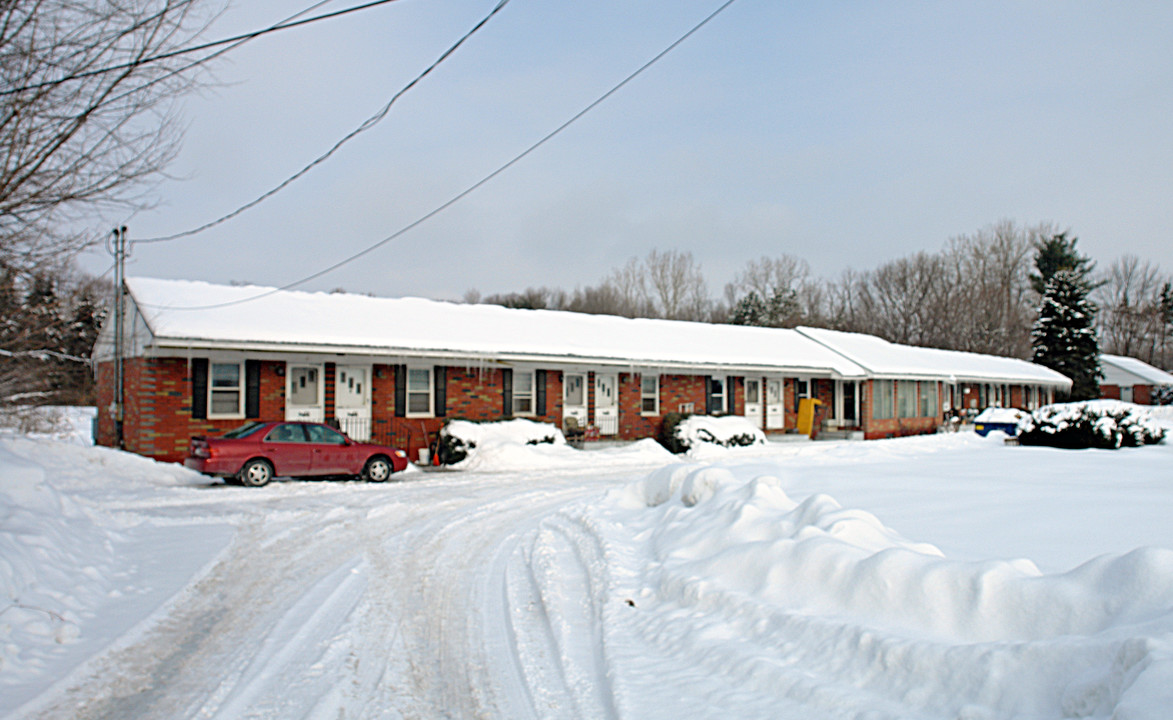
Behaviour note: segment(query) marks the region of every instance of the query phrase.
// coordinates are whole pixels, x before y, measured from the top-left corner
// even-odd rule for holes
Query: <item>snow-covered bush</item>
[[[1153,403],[1156,405],[1166,406],[1173,405],[1173,385],[1160,385],[1155,388],[1153,392],[1154,396]]]
[[[1082,402],[1050,405],[1040,408],[1020,422],[1018,440],[1021,445],[1041,445],[1069,449],[1097,448],[1112,449],[1159,443],[1165,438],[1165,430],[1140,406],[1112,401],[1086,401]]]
[[[674,453],[683,453],[701,444],[719,445],[724,447],[747,446],[758,444],[765,444],[766,440],[763,432],[744,417],[733,416],[680,415],[675,418],[665,418],[665,446]]]
[[[447,465],[458,463],[466,459],[481,444],[488,442],[511,443],[523,445],[551,444],[560,445],[565,444],[565,438],[560,430],[552,424],[536,422],[524,419],[514,419],[494,422],[476,422],[464,420],[453,420],[446,423],[439,433],[437,452],[439,463]]]

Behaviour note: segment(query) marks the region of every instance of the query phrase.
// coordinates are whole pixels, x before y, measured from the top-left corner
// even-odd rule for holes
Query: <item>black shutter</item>
[[[193,358],[190,365],[191,369],[191,399],[192,417],[196,419],[207,419],[208,384],[208,378],[209,362],[207,358]]]
[[[535,414],[543,417],[546,413],[546,370],[535,370]]]
[[[511,369],[502,369],[502,376],[503,404],[503,415],[507,417],[512,415],[512,385],[513,375]]]
[[[405,417],[406,413],[406,402],[407,374],[405,365],[394,365],[395,381],[395,390],[394,411],[395,417]]]
[[[446,366],[434,366],[434,417],[446,417]]]
[[[247,418],[260,418],[260,378],[261,362],[256,360],[246,360],[245,367],[245,380],[246,384],[245,395],[245,413]]]
[[[735,401],[734,388],[736,384],[736,379],[732,377],[728,377],[726,380],[725,396],[726,408],[725,410],[726,414],[734,414],[735,408]]]
[[[711,376],[705,376],[705,415],[712,415],[714,411],[712,380]]]

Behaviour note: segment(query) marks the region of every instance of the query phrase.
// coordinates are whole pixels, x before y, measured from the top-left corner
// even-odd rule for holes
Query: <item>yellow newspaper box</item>
[[[816,407],[822,404],[820,400],[812,398],[803,398],[799,400],[797,423],[797,428],[800,433],[810,436],[812,432],[814,422]]]

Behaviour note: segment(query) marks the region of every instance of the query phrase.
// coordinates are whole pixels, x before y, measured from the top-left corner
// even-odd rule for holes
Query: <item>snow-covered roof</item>
[[[1019,359],[956,351],[918,347],[892,343],[876,336],[817,328],[799,327],[799,332],[850,359],[861,366],[873,377],[942,380],[950,382],[982,382],[1024,384],[1037,384],[1060,387],[1071,387],[1071,380],[1062,374],[1045,367]]]
[[[1104,377],[1104,384],[1121,386],[1136,385],[1173,385],[1173,375],[1167,372],[1135,358],[1115,355],[1103,354],[1101,358],[1101,365]]]
[[[622,366],[755,371],[862,379],[867,373],[856,363],[793,330],[591,315],[559,311],[511,309],[492,305],[472,305],[413,298],[382,298],[350,294],[285,291],[253,286],[226,286],[194,281],[129,278],[125,284],[150,333],[149,344],[155,349],[215,348],[257,351],[338,352],[399,357],[424,357],[474,361],[595,363]]]

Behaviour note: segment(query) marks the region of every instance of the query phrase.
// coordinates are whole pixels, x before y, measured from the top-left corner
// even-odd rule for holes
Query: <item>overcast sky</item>
[[[817,276],[832,278],[922,250],[938,252],[950,237],[974,232],[1005,217],[1028,225],[1048,220],[1071,230],[1101,267],[1127,252],[1173,269],[1173,2],[806,3],[739,0],[690,39],[556,138],[459,203],[368,256],[303,287],[457,299],[472,287],[485,294],[542,286],[594,285],[613,268],[654,248],[690,251],[702,266],[714,297],[749,258],[786,253],[806,259]],[[718,7],[723,0],[512,2],[453,56],[398,102],[385,120],[293,186],[240,217],[190,239],[135,247],[127,274],[285,286],[399,231],[487,175],[592,102]],[[157,209],[101,222],[128,224],[132,240],[182,231],[222,215],[276,185],[360,124],[485,15],[498,0],[401,0],[378,8],[253,40],[216,65],[216,84],[182,104],[187,137],[170,179],[155,189]],[[267,26],[311,4],[311,0],[242,0],[221,17],[208,39]],[[94,255],[85,266],[100,273],[110,258]]]

